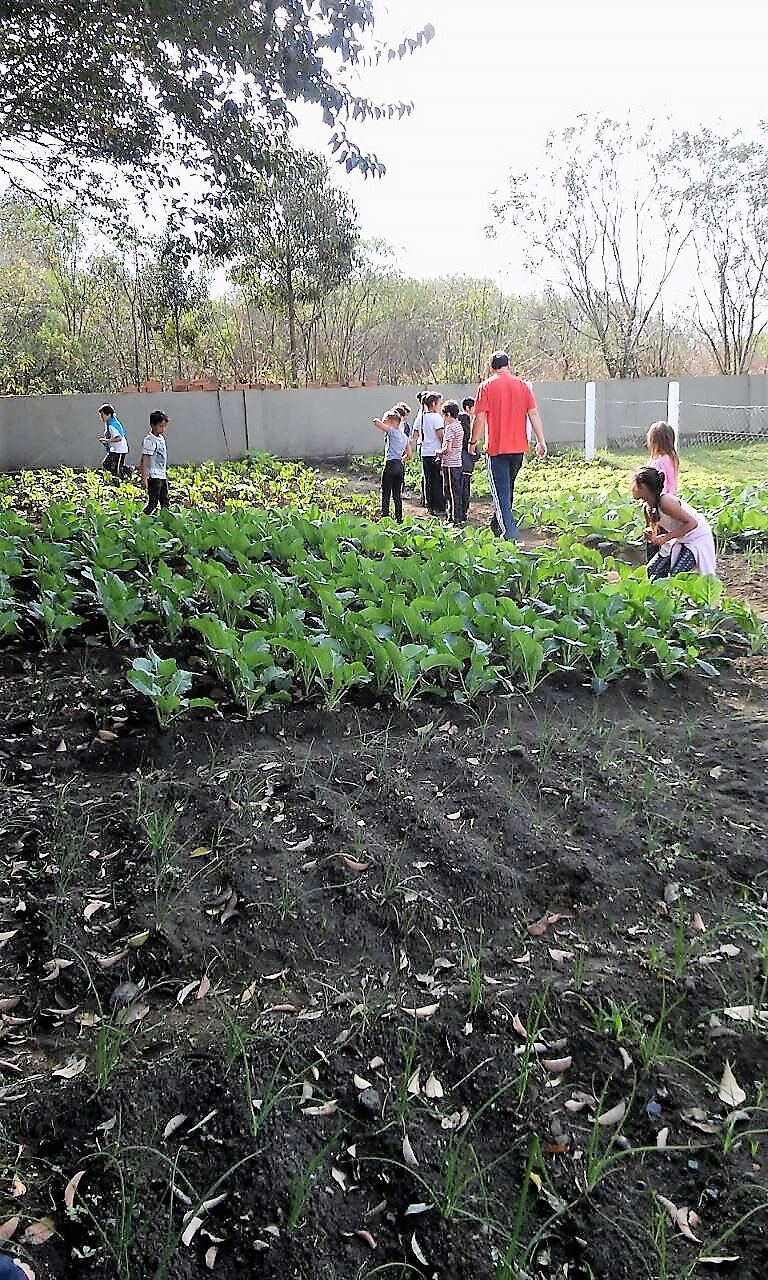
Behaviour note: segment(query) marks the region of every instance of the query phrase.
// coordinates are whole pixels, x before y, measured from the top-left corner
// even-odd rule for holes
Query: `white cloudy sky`
[[[768,6],[760,0],[647,0],[642,5],[624,0],[376,0],[377,34],[397,39],[431,21],[437,32],[432,43],[401,62],[361,76],[360,90],[379,100],[412,100],[415,110],[410,120],[355,126],[358,145],[371,149],[387,164],[387,177],[378,181],[336,175],[356,201],[364,236],[382,238],[395,249],[401,269],[412,275],[489,274],[513,289],[531,284],[515,255],[485,238],[490,193],[501,184],[511,166],[528,171],[550,130],[567,126],[579,112],[665,116],[684,127],[721,120],[728,126],[751,128],[768,113],[765,91]],[[295,141],[322,149],[323,131],[305,112]]]

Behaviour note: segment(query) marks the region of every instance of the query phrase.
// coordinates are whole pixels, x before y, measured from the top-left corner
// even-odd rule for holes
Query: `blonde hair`
[[[646,444],[651,457],[667,456],[671,458],[675,465],[679,467],[679,457],[675,445],[675,435],[674,428],[665,421],[661,420],[654,423],[649,427],[646,438]]]

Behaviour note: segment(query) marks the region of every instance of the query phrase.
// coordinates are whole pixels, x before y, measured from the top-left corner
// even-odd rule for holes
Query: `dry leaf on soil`
[[[624,1118],[626,1111],[626,1103],[623,1100],[613,1107],[597,1116],[597,1123],[602,1126],[611,1126],[620,1123]]]
[[[0,1227],[0,1242],[6,1243],[11,1240],[18,1227],[20,1219],[18,1215],[6,1220]]]
[[[45,1217],[30,1224],[26,1229],[21,1238],[21,1243],[32,1246],[37,1246],[45,1244],[55,1233],[55,1223],[53,1219],[49,1217]]]
[[[440,1098],[444,1097],[444,1090],[442,1085],[435,1075],[431,1073],[426,1082],[424,1088],[425,1096],[431,1099]]]
[[[187,1115],[183,1113],[179,1113],[170,1119],[167,1123],[163,1131],[163,1139],[166,1139],[185,1123],[187,1119]]]
[[[658,1194],[658,1201],[668,1214],[672,1222],[686,1238],[695,1243],[701,1243],[692,1228],[699,1226],[700,1218],[694,1211],[684,1207],[678,1208],[671,1200]]]
[[[727,1106],[738,1107],[745,1101],[747,1096],[745,1092],[739,1085],[730,1066],[730,1062],[726,1060],[721,1081],[718,1090],[718,1096]]]
[[[63,1066],[52,1071],[52,1075],[64,1079],[72,1079],[84,1072],[86,1067],[86,1059],[82,1058],[78,1059],[71,1056]]]
[[[73,1206],[75,1197],[78,1186],[86,1170],[80,1170],[73,1175],[66,1187],[64,1193],[64,1200],[65,1206],[70,1210]]]
[[[414,1153],[409,1139],[406,1134],[403,1139],[402,1146],[403,1157],[406,1165],[410,1168],[416,1168],[419,1162]]]

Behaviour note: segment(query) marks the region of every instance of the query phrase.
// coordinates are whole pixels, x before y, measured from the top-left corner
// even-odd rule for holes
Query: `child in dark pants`
[[[470,450],[471,432],[471,416],[475,402],[474,398],[468,397],[462,401],[462,412],[459,416],[463,431],[462,456],[462,504],[463,518],[466,523],[469,514],[471,498],[471,479],[478,455]]]
[[[170,504],[167,480],[167,448],[164,436],[169,419],[162,411],[152,411],[149,419],[150,431],[145,437],[142,444],[141,468],[140,473],[142,486],[147,490],[148,500],[144,513],[148,515],[153,514],[159,507],[168,508]]]
[[[462,446],[463,442],[463,429],[459,419],[459,407],[457,401],[447,400],[441,409],[444,425],[442,443],[436,455],[441,464],[444,482],[447,516],[449,522],[456,526],[464,524],[463,502]]]
[[[396,522],[403,523],[402,493],[404,478],[404,460],[410,459],[412,452],[410,443],[402,428],[399,409],[391,409],[382,418],[373,420],[373,424],[386,435],[382,481],[382,517],[389,517],[390,498],[393,502]]]

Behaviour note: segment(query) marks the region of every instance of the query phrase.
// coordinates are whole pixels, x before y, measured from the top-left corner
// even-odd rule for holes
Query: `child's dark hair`
[[[653,507],[658,509],[665,482],[664,474],[652,465],[647,465],[640,468],[634,473],[633,480],[635,485],[647,488],[653,496]]]
[[[106,402],[100,407],[98,411],[100,415],[106,415],[109,417],[113,417],[115,413],[114,407]]]
[[[442,409],[443,413],[454,419],[458,419],[460,411],[458,402],[454,400],[446,400],[443,404]]]
[[[409,416],[411,412],[411,408],[404,402],[400,402],[394,406],[395,410],[399,414],[401,418],[405,418]]]
[[[465,412],[474,408],[475,403],[475,399],[471,397],[463,398],[462,404],[462,408]]]
[[[422,408],[428,412],[431,412],[436,404],[440,401],[441,397],[439,393],[432,392],[430,393],[424,393],[422,400],[421,399]]]
[[[662,455],[669,456],[675,464],[679,466],[679,457],[675,445],[675,434],[674,429],[669,423],[660,420],[650,425],[647,433],[646,444],[652,458]]]
[[[162,422],[168,422],[168,417],[163,411],[154,411],[150,413],[149,422],[150,427],[154,427]]]

